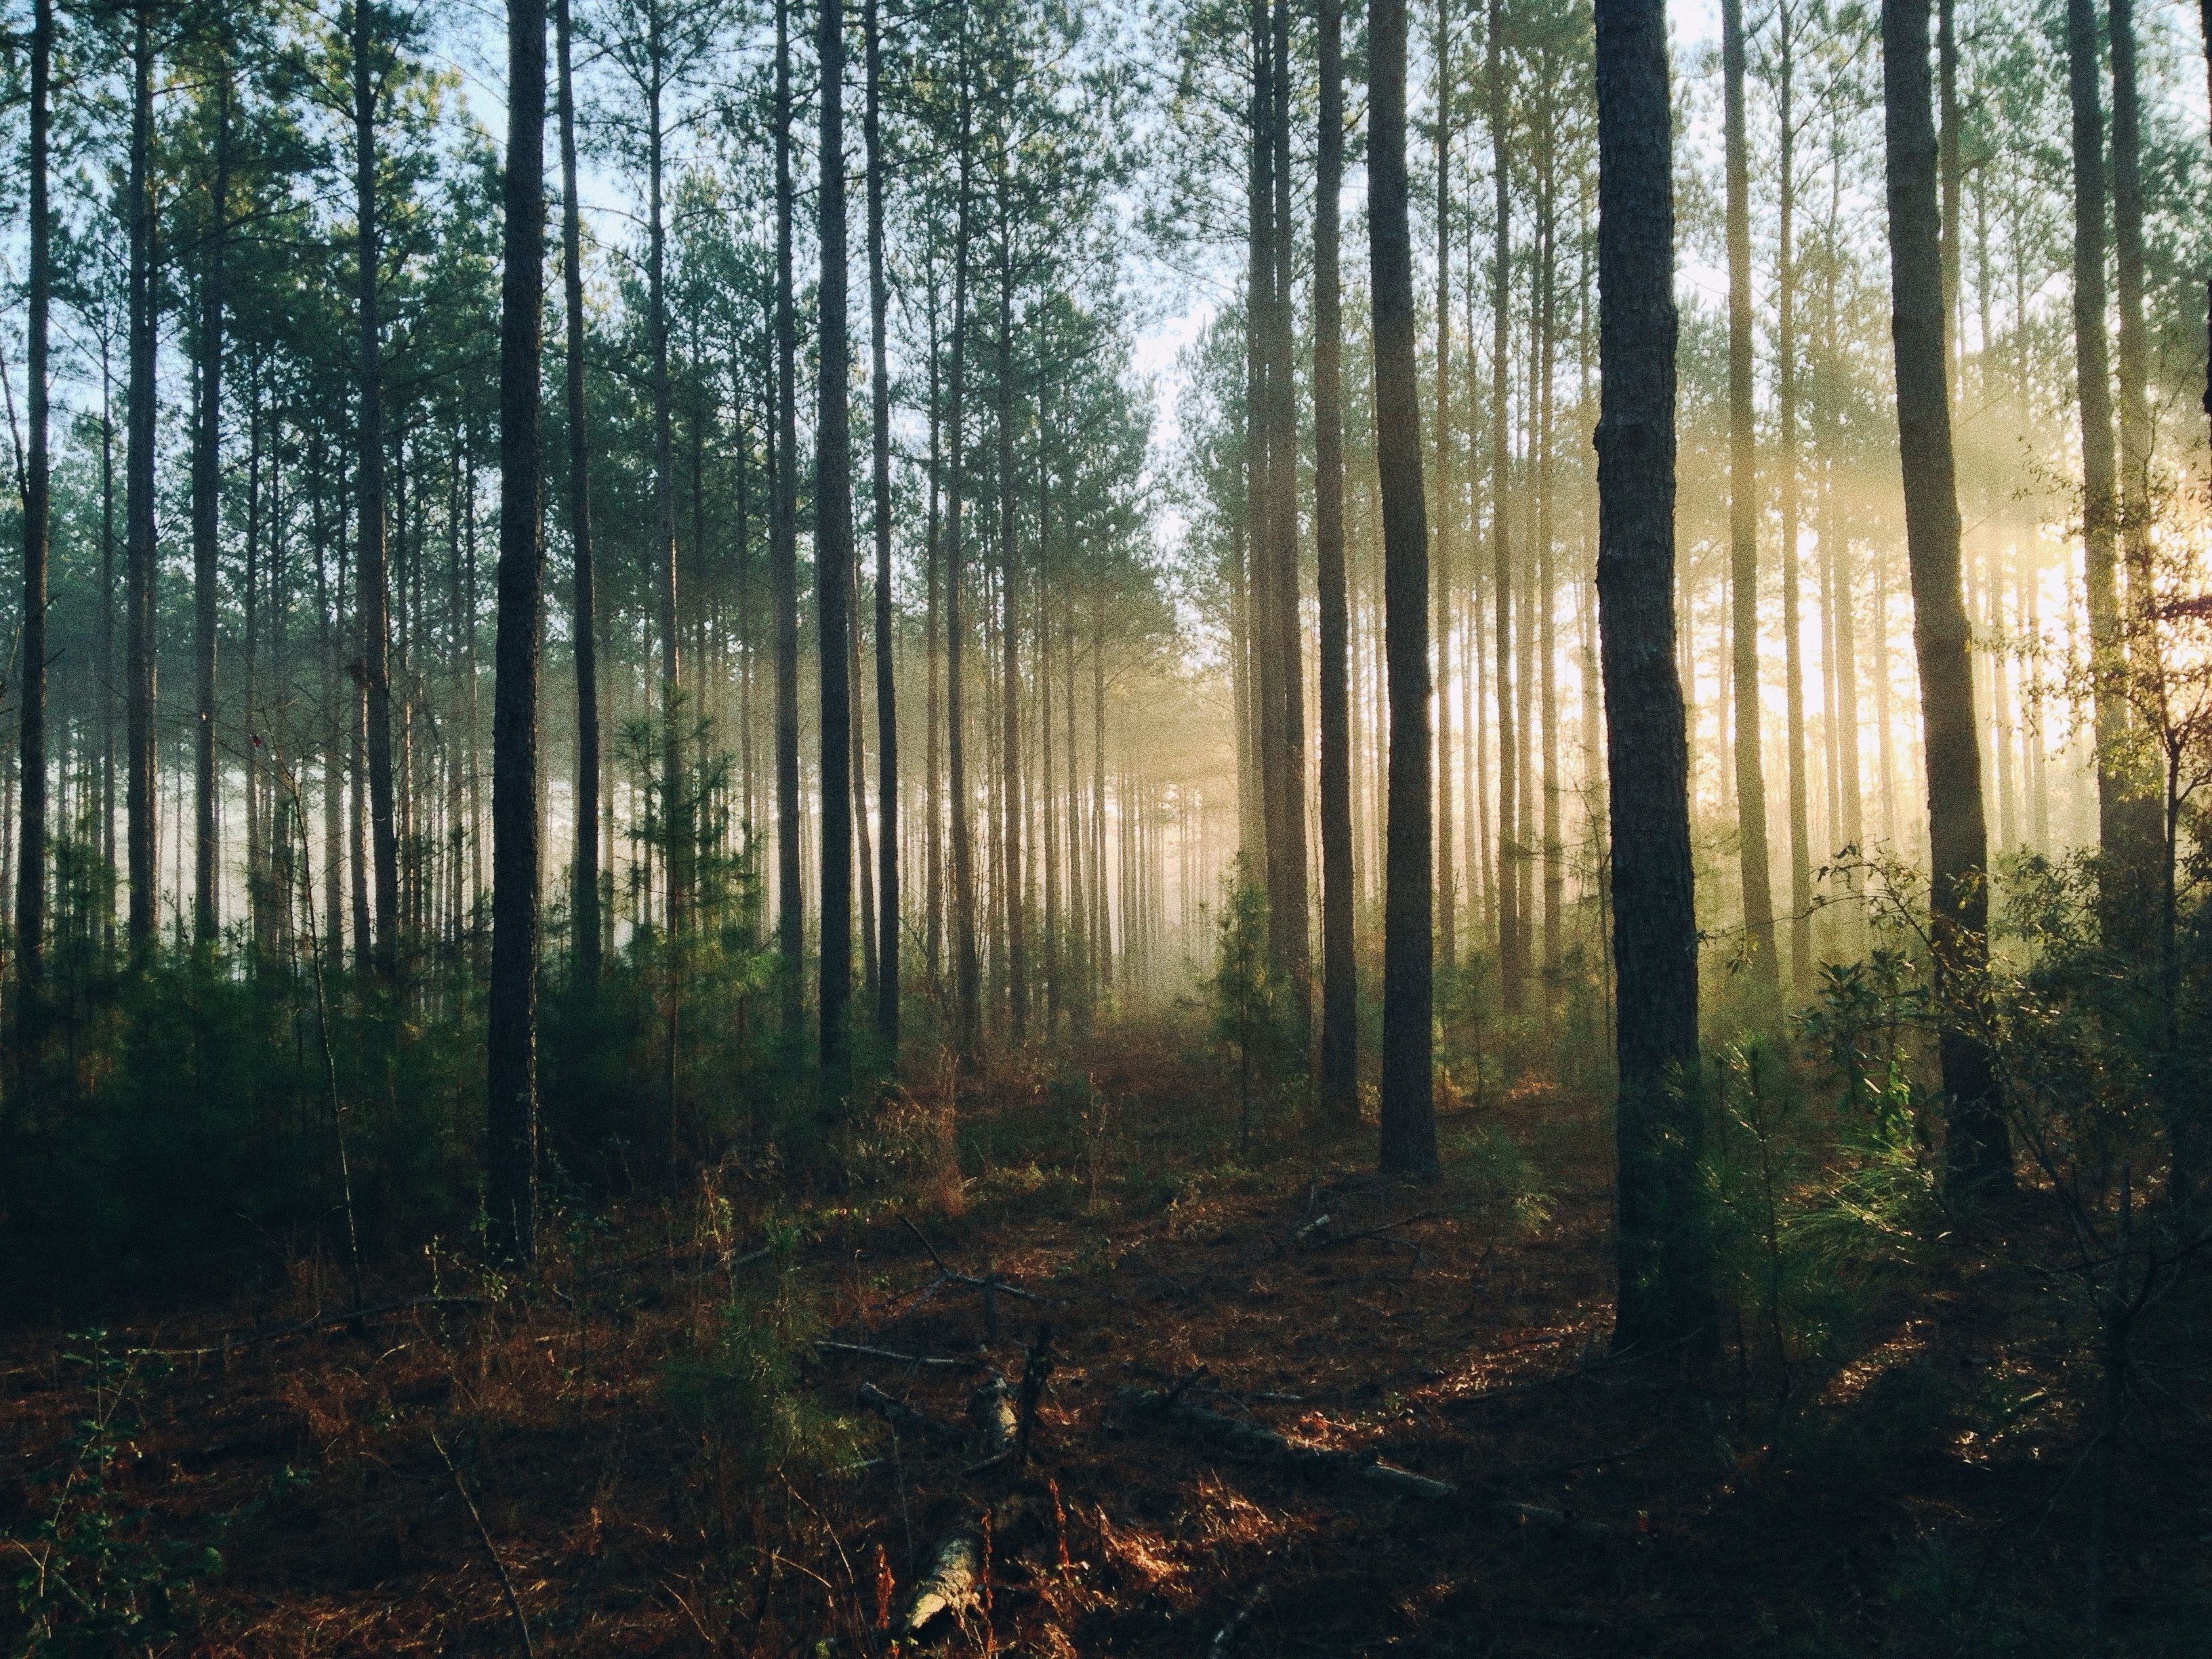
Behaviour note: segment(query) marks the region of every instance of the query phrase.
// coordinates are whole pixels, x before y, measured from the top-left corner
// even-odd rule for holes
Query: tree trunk
[[[496,684],[493,750],[493,930],[487,1029],[487,1243],[495,1257],[523,1263],[533,1259],[535,1244],[537,1106],[535,1056],[539,862],[538,693],[544,599],[543,482],[540,380],[544,251],[544,137],[546,18],[544,0],[508,0],[507,152],[504,178],[501,349],[501,547],[497,580]]]
[[[1714,1318],[1708,1243],[1695,1218],[1703,1134],[1698,1046],[1697,927],[1693,901],[1683,703],[1675,659],[1674,518],[1675,349],[1671,111],[1662,0],[1598,0],[1595,11],[1599,165],[1600,417],[1598,427],[1600,634],[1607,715],[1616,985],[1618,1305],[1614,1346],[1629,1351],[1676,1341],[1710,1347]]]
[[[2106,273],[2106,180],[2097,27],[2094,0],[2068,0],[2067,27],[2074,197],[2073,313],[2083,483],[2084,579],[2089,623],[2100,861],[2100,920],[2109,943],[2118,947],[2139,936],[2148,891],[2136,886],[2137,861],[2129,837],[2130,796],[2125,759],[2126,708],[2118,683],[2122,647],[2117,572],[2118,497],[2108,345]]]
[[[574,968],[578,983],[588,991],[599,983],[602,957],[599,846],[600,740],[597,659],[597,613],[589,483],[590,452],[585,377],[586,340],[583,302],[580,206],[578,191],[575,107],[573,77],[571,0],[554,0],[558,74],[558,118],[563,204],[562,246],[567,358],[564,365],[569,471],[569,526],[573,568],[571,640],[576,679],[575,823],[572,892]]]
[[[388,981],[397,975],[399,884],[389,667],[390,632],[386,553],[378,271],[375,40],[370,0],[353,0],[354,107],[359,344],[356,487],[360,520],[356,567],[362,687],[365,702],[363,743],[368,778],[374,882],[374,966]]]
[[[18,1042],[32,1035],[21,1030],[41,983],[45,927],[47,820],[47,765],[46,732],[48,565],[50,521],[49,399],[49,324],[52,260],[49,169],[51,78],[54,28],[52,0],[34,0],[30,57],[27,340],[28,452],[22,502],[24,548],[21,639],[21,815],[17,851],[15,928],[18,969],[26,995],[18,1014]]]
[[[206,260],[200,275],[200,313],[195,353],[198,398],[192,447],[191,505],[194,576],[196,683],[194,941],[211,947],[220,932],[216,889],[219,811],[216,756],[221,474],[221,419],[224,336],[224,294],[232,88],[228,63],[217,70],[216,115]]]
[[[155,744],[156,566],[155,530],[156,329],[151,163],[154,55],[150,0],[142,0],[134,9],[132,125],[129,167],[129,424],[126,461],[126,647],[128,686],[126,715],[126,835],[129,888],[128,936],[134,957],[143,963],[156,943],[157,872],[155,748]]]
[[[1271,553],[1275,562],[1272,649],[1279,660],[1279,744],[1267,763],[1281,776],[1281,856],[1271,859],[1270,918],[1276,918],[1295,1042],[1302,1056],[1310,1052],[1312,1011],[1312,972],[1309,897],[1304,677],[1297,535],[1298,523],[1297,440],[1293,361],[1293,256],[1289,27],[1290,0],[1272,0],[1271,15],[1272,56],[1268,132],[1272,147],[1273,298],[1270,313],[1268,404],[1273,461],[1270,471]]]
[[[771,577],[775,636],[775,736],[778,835],[777,893],[786,1037],[796,1042],[802,1017],[804,952],[798,702],[796,336],[793,245],[794,206],[791,150],[792,99],[788,0],[776,0],[775,93],[777,270],[775,324],[776,344],[776,429],[774,508],[771,528]]]
[[[1341,342],[1339,212],[1344,143],[1341,0],[1319,0],[1319,93],[1313,288],[1315,446],[1314,501],[1319,631],[1320,802],[1322,903],[1322,968],[1319,1105],[1327,1120],[1346,1127],[1358,1122],[1357,996],[1351,774],[1349,624],[1343,503],[1342,421],[1340,389]]]
[[[955,1048],[962,1066],[972,1070],[981,1055],[981,976],[975,928],[976,891],[971,816],[965,763],[963,509],[965,497],[964,404],[971,213],[972,86],[964,13],[961,33],[953,314],[947,423],[950,431],[945,542],[946,716],[951,825],[951,889],[950,905],[953,921],[956,982]]]
[[[823,1110],[831,1115],[842,1110],[850,1091],[848,1011],[852,992],[853,846],[852,687],[848,653],[854,553],[850,477],[846,184],[843,150],[842,85],[845,58],[842,0],[822,0],[817,35],[820,107],[817,229],[820,250],[815,561],[821,746],[819,1019]]]
[[[1944,317],[1936,201],[1936,145],[1930,110],[1927,0],[1884,0],[1882,9],[1887,212],[1891,246],[1893,349],[1916,651],[1921,685],[1929,811],[1933,957],[1938,997],[1956,1001],[1980,997],[1987,963],[1987,853],[1966,620],[1960,590],[1960,535],[1943,356]],[[2009,1184],[2011,1168],[2008,1136],[1990,1057],[1972,1029],[1954,1017],[1948,1020],[1939,1039],[1942,1083],[1948,1099],[1946,1170],[1950,1182],[1968,1188]]]
[[[1456,915],[1458,906],[1454,840],[1450,697],[1451,615],[1455,588],[1450,543],[1455,508],[1450,449],[1451,420],[1450,156],[1453,84],[1447,0],[1435,0],[1433,22],[1437,108],[1434,135],[1436,297],[1435,310],[1434,525],[1436,671],[1442,692],[1435,700],[1436,726],[1437,902],[1439,955],[1449,973],[1458,963]]]
[[[1522,849],[1517,842],[1521,754],[1514,737],[1513,591],[1512,550],[1509,509],[1510,471],[1509,401],[1510,208],[1507,89],[1504,58],[1504,0],[1489,0],[1486,70],[1494,192],[1492,299],[1492,318],[1491,498],[1495,618],[1494,683],[1498,715],[1497,862],[1498,974],[1501,1006],[1509,1015],[1520,1012],[1523,1004],[1528,952],[1519,896]]]
[[[900,1018],[899,781],[892,599],[890,436],[890,404],[887,357],[888,289],[884,267],[884,163],[880,128],[880,38],[878,0],[865,0],[866,194],[871,323],[872,477],[876,591],[874,610],[878,757],[878,997],[874,1024],[890,1069],[896,1071]]]
[[[1000,896],[1006,922],[1006,963],[1011,1039],[1018,1048],[1026,1039],[1029,996],[1026,923],[1027,872],[1018,715],[1018,572],[1013,475],[1012,225],[1006,201],[1007,165],[1002,140],[999,185],[999,327],[997,342],[996,434],[1000,553],[1000,813],[1002,857]]]
[[[1811,996],[1813,975],[1812,885],[1800,579],[1800,502],[1796,441],[1798,388],[1796,311],[1794,48],[1795,15],[1786,4],[1776,12],[1778,117],[1778,417],[1777,463],[1779,487],[1791,878],[1791,983],[1793,1000],[1801,1005]]]
[[[1747,963],[1762,1013],[1772,1011],[1779,998],[1761,744],[1761,709],[1758,621],[1757,493],[1753,399],[1753,314],[1747,151],[1744,102],[1745,47],[1741,0],[1723,0],[1726,169],[1726,230],[1729,288],[1729,328],[1730,526],[1735,766]]]
[[[1421,466],[1411,241],[1406,158],[1407,0],[1376,0],[1370,16],[1370,233],[1374,318],[1377,464],[1382,508],[1386,648],[1389,667],[1389,742],[1380,1163],[1384,1170],[1427,1176],[1437,1167],[1432,1096],[1433,1012],[1428,544]],[[1493,29],[1500,9],[1492,0]]]

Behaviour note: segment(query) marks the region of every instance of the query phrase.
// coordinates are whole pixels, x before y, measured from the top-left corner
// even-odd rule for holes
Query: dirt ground
[[[1365,1173],[1364,1143],[1322,1146],[1265,1117],[1244,1152],[1216,1067],[1163,1038],[1123,1036],[1052,1077],[1005,1077],[960,1102],[957,1133],[922,1105],[875,1152],[884,1179],[798,1206],[774,1172],[715,1171],[679,1200],[556,1218],[541,1272],[505,1283],[440,1249],[386,1270],[356,1321],[342,1275],[302,1264],[284,1297],[167,1312],[118,1311],[95,1375],[87,1338],[19,1329],[0,1376],[0,1512],[12,1581],[43,1582],[63,1624],[122,1632],[70,1650],[271,1656],[512,1653],[562,1654],[1581,1655],[2081,1653],[2096,1462],[2082,1457],[2096,1370],[2062,1301],[2006,1248],[2030,1211],[1950,1241],[1931,1274],[1873,1297],[1849,1351],[1815,1363],[1733,1324],[1715,1358],[1611,1356],[1607,1131],[1597,1107],[1532,1085],[1446,1115],[1443,1180],[1407,1187]],[[2101,1638],[2114,1653],[2212,1654],[2205,1373],[2146,1361],[2163,1397],[2114,1468]],[[1028,1444],[995,1461],[972,1397],[997,1375]],[[933,1565],[972,1563],[951,1611],[902,1636]],[[106,1413],[110,1458],[71,1449]]]

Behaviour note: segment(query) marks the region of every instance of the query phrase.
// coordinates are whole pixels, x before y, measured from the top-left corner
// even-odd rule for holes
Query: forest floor
[[[1912,1284],[1870,1292],[1848,1349],[1778,1367],[1771,1342],[1732,1328],[1713,1364],[1611,1358],[1608,1137],[1598,1107],[1531,1084],[1445,1115],[1442,1180],[1404,1187],[1364,1172],[1365,1141],[1328,1146],[1270,1122],[1243,1158],[1220,1067],[1158,1031],[1117,1033],[1080,1068],[998,1079],[959,1106],[958,1170],[938,1115],[913,1106],[876,1152],[888,1173],[868,1191],[793,1206],[769,1177],[711,1174],[684,1200],[558,1220],[539,1273],[509,1283],[430,1259],[356,1321],[332,1275],[301,1267],[288,1300],[117,1316],[101,1343],[19,1330],[0,1359],[0,1525],[27,1611],[126,1638],[51,1650],[204,1654],[884,1654],[933,1565],[980,1565],[971,1605],[934,1620],[901,1650],[1041,1655],[1577,1655],[2079,1653],[2094,1467],[2081,1459],[2096,1370],[2079,1324],[2007,1243],[2033,1215],[1964,1233]],[[2193,1372],[2175,1436],[2124,1453],[2106,1528],[2105,1639],[2117,1653],[2212,1653],[2201,1372]],[[1016,1395],[1035,1352],[1049,1355],[1023,1459],[990,1461],[970,1397],[995,1372]],[[895,1430],[860,1399],[864,1384],[926,1418]]]

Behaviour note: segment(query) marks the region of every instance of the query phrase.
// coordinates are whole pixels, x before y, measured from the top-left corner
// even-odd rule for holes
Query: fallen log
[[[1015,1448],[1019,1426],[1015,1393],[1001,1374],[994,1372],[970,1395],[968,1410],[970,1421],[975,1425],[981,1446],[988,1458],[994,1460],[1008,1456]]]
[[[916,1637],[943,1614],[961,1620],[978,1606],[984,1569],[983,1548],[979,1533],[964,1527],[943,1540],[936,1553],[930,1571],[916,1586],[895,1627],[898,1636]]]

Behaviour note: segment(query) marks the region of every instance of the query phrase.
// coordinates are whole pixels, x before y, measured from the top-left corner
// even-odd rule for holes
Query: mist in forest
[[[2124,0],[1246,0],[1087,7],[1005,0],[350,0],[334,7],[8,0],[0,57],[0,386],[10,487],[0,492],[0,1429],[11,1651],[959,1652],[2184,1653],[2201,1644],[2204,1343],[2212,784],[2212,76],[2197,16]]]

